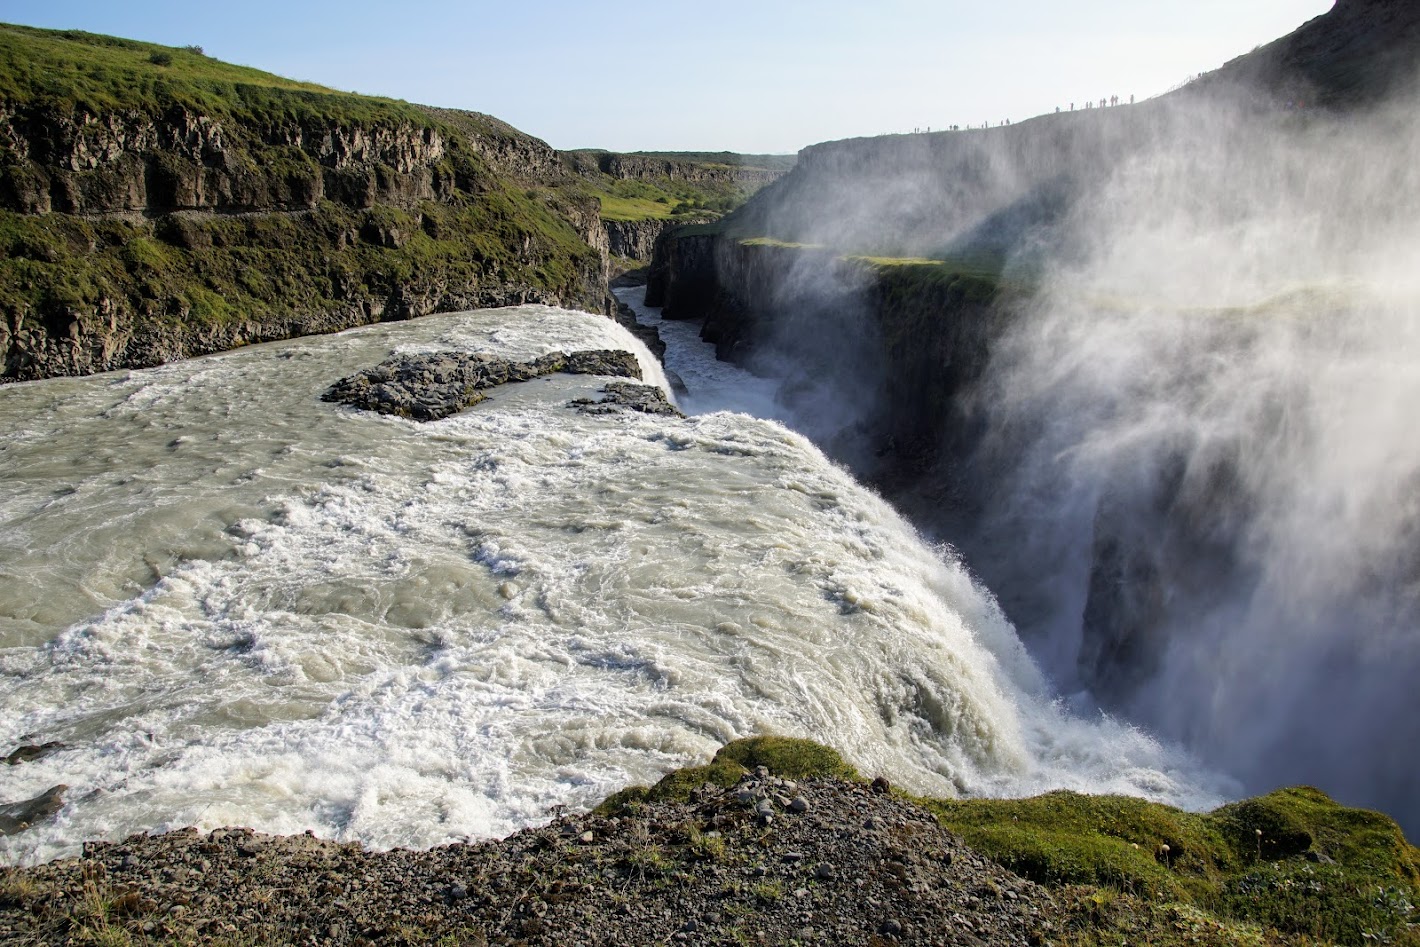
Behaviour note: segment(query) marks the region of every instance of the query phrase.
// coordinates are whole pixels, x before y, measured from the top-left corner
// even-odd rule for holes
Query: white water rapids
[[[1021,794],[1057,787],[1136,793],[1194,807],[1219,799],[1189,760],[1120,723],[1074,719],[1058,708],[992,598],[946,553],[928,547],[890,507],[779,422],[712,409],[771,405],[771,392],[668,324],[669,364],[687,381],[689,419],[577,413],[566,402],[599,389],[601,380],[559,374],[495,390],[490,400],[445,421],[421,424],[322,403],[318,396],[334,380],[400,352],[462,348],[521,358],[549,351],[620,346],[637,353],[651,381],[664,376],[636,339],[606,318],[540,306],[432,317],[268,345],[142,371],[0,388],[0,755],[22,744],[59,740],[64,748],[39,760],[0,768],[0,803],[29,798],[60,782],[70,787],[56,819],[0,840],[0,862],[35,862],[75,851],[82,840],[185,826],[246,825],[277,834],[305,831],[380,848],[500,835],[547,819],[551,805],[589,806],[617,789],[708,758],[726,740],[761,733],[811,737],[839,748],[859,767],[928,794]]]

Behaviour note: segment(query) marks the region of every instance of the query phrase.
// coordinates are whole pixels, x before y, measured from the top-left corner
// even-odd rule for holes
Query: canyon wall
[[[258,342],[441,311],[536,302],[607,312],[608,241],[595,200],[574,186],[554,149],[488,116],[298,88],[275,77],[218,63],[195,53],[104,37],[6,27],[1,40],[16,47],[16,62],[37,70],[0,99],[0,381],[136,367]],[[187,81],[166,71],[177,56],[214,78]],[[67,93],[41,77],[70,67]],[[250,85],[217,82],[234,69]]]
[[[928,533],[951,543],[992,590],[1062,695],[1089,711],[1103,707],[1180,742],[1251,787],[1311,781],[1414,822],[1420,773],[1404,749],[1416,737],[1404,707],[1420,663],[1417,516],[1407,494],[1420,466],[1397,406],[1414,403],[1414,247],[1420,180],[1415,173],[1414,65],[1420,52],[1420,8],[1385,0],[1343,0],[1328,14],[1158,101],[1035,118],[1015,126],[824,143],[804,150],[795,169],[716,226],[672,232],[659,242],[647,294],[670,317],[698,318],[722,354],[778,379],[805,432],[880,487]]]

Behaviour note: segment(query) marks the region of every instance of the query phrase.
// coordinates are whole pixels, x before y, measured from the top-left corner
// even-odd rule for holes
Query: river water
[[[0,803],[28,798],[63,782],[66,804],[55,820],[0,840],[0,862],[33,862],[76,851],[82,840],[179,827],[240,824],[279,834],[305,831],[383,849],[499,835],[548,819],[550,806],[589,807],[614,790],[708,758],[726,740],[761,733],[811,737],[836,746],[861,769],[932,794],[1023,794],[1055,787],[1128,792],[1200,808],[1229,791],[1176,751],[1108,718],[1075,719],[1057,705],[994,601],[944,549],[928,547],[893,509],[774,417],[773,385],[717,361],[689,326],[665,323],[669,364],[685,381],[687,419],[577,413],[566,402],[598,391],[601,379],[555,375],[495,390],[484,404],[428,425],[322,403],[318,396],[334,380],[399,352],[468,349],[521,358],[556,350],[617,347],[636,352],[650,381],[665,385],[658,365],[632,335],[600,316],[535,306],[438,316],[255,347],[148,370],[7,386],[0,396],[0,749],[57,740],[64,748],[40,760],[0,768]]]

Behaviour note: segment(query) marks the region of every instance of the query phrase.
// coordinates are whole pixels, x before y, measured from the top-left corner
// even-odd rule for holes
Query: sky
[[[448,0],[206,3],[201,0],[0,0],[0,21],[109,34],[176,46],[201,45],[209,56],[336,88],[492,114],[560,148],[788,153],[824,140],[1025,118],[1089,99],[1155,95],[1288,32],[1331,7],[1331,0],[994,0],[878,0],[874,3],[788,0],[620,0],[614,4],[556,0]]]

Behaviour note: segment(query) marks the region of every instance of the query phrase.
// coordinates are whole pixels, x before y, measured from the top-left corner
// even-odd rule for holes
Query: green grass
[[[172,216],[155,220],[89,219],[57,214],[32,216],[0,211],[0,314],[13,318],[27,313],[62,322],[68,313],[89,313],[107,299],[143,320],[208,325],[240,320],[271,320],[330,309],[364,297],[382,300],[405,286],[515,284],[544,287],[574,299],[584,288],[585,274],[598,268],[596,254],[550,206],[518,189],[494,187],[461,207],[427,202],[409,211],[384,205],[360,211],[326,200],[309,213],[244,216]],[[399,247],[386,247],[363,237],[393,230],[401,234]]]
[[[823,245],[796,243],[769,237],[754,237],[738,241],[742,246],[757,247],[771,247],[789,249],[815,250],[824,249]]]
[[[887,262],[877,259],[858,258],[874,270],[880,290],[888,300],[938,298],[943,307],[953,300],[974,303],[987,303],[1006,287],[999,271],[970,263],[950,261],[933,261],[915,262],[902,260]]]
[[[593,193],[601,202],[600,214],[603,219],[619,221],[664,220],[673,219],[672,205],[645,198],[623,198],[605,192]]]
[[[667,179],[654,181],[632,180],[615,180],[602,175],[590,187],[588,193],[600,199],[602,219],[626,221],[679,219],[688,215],[692,219],[718,216],[742,202],[748,195],[737,190],[717,187],[692,185]]]
[[[191,50],[77,31],[54,31],[0,23],[0,98],[18,107],[39,106],[69,113],[80,111],[95,115],[120,110],[156,115],[175,105],[212,118],[258,123],[319,117],[353,125],[392,124],[431,125],[434,119],[416,107],[399,101],[339,92],[314,84],[287,79],[247,67],[224,63]]]

